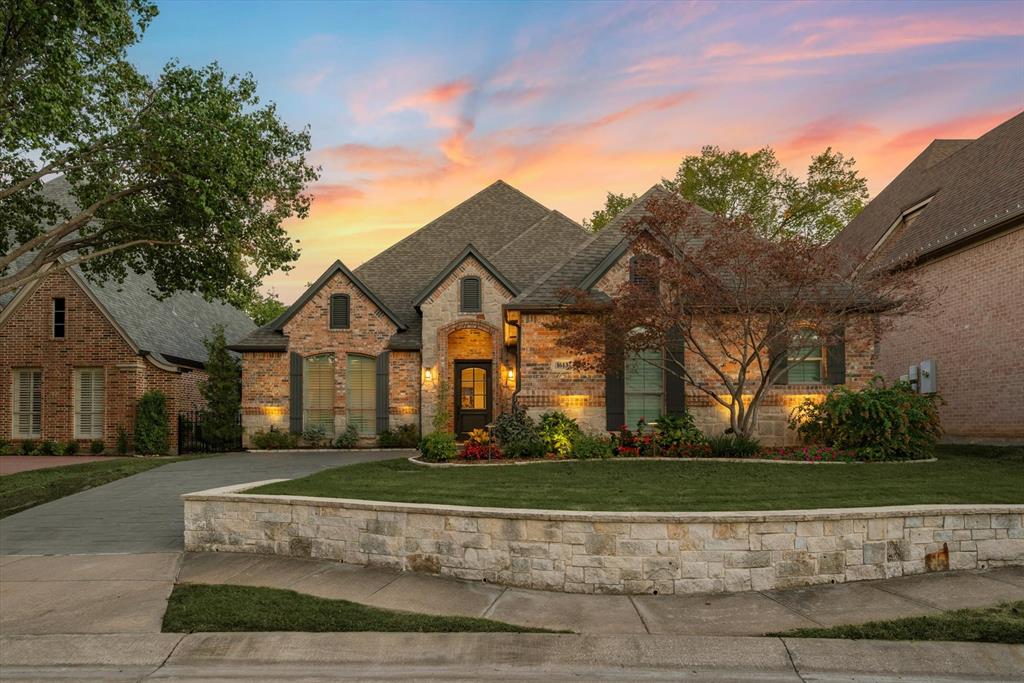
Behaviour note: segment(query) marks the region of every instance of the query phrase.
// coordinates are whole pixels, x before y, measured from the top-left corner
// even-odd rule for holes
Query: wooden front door
[[[490,422],[492,407],[491,361],[455,361],[455,418],[456,434],[460,440],[466,438],[467,434],[474,429],[485,427]]]

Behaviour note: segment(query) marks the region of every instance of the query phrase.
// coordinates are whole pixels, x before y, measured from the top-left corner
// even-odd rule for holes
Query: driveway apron
[[[397,451],[349,451],[345,452],[229,454],[170,464],[53,501],[0,520],[0,555],[87,553],[145,553],[183,550],[183,511],[182,494],[226,485],[278,478],[295,478],[330,468],[362,462],[406,457],[408,453]]]

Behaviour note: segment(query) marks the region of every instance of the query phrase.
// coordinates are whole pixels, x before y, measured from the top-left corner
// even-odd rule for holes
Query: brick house
[[[836,237],[833,245],[850,253],[852,263],[860,268],[913,268],[924,285],[939,295],[927,315],[903,318],[880,338],[878,372],[890,380],[911,376],[912,367],[921,375],[933,362],[930,380],[946,402],[939,408],[946,440],[1003,443],[1024,443],[1024,185],[1024,116],[1023,112],[975,140],[935,140]]]
[[[243,356],[243,422],[247,436],[270,427],[297,432],[318,423],[335,435],[352,422],[364,438],[404,423],[429,431],[441,385],[448,387],[449,428],[459,434],[488,423],[510,407],[514,396],[533,415],[558,408],[592,431],[617,430],[623,423],[688,409],[707,432],[721,432],[729,424],[726,412],[670,374],[652,373],[648,363],[626,364],[622,373],[608,377],[574,371],[571,355],[558,346],[556,334],[545,326],[566,303],[565,288],[607,291],[628,274],[631,252],[620,226],[639,211],[656,187],[604,229],[593,234],[557,211],[551,210],[499,180],[352,271],[337,260],[282,316],[231,347]],[[793,440],[785,421],[792,407],[806,396],[823,394],[832,382],[861,386],[873,375],[875,348],[874,325],[853,320],[846,326],[845,343],[793,365],[787,383],[773,388],[760,414],[758,436],[772,444]]]
[[[15,292],[0,297],[0,438],[16,440],[103,440],[109,450],[115,446],[119,426],[131,434],[137,401],[146,390],[158,389],[166,393],[171,430],[171,452],[177,451],[177,413],[203,406],[198,383],[204,378],[205,340],[216,325],[223,325],[229,341],[248,335],[255,327],[246,314],[230,305],[205,301],[200,295],[179,292],[161,301],[149,294],[156,286],[150,275],[130,273],[123,283],[92,283],[76,267],[40,278]],[[53,199],[71,201],[66,181],[59,179],[49,182],[44,191]]]

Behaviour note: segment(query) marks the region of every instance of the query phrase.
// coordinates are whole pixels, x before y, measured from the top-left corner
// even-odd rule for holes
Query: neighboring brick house
[[[242,311],[222,303],[211,303],[192,293],[177,293],[161,301],[149,294],[156,289],[151,276],[130,273],[122,284],[90,282],[76,267],[41,278],[17,291],[0,296],[0,438],[16,440],[103,440],[109,450],[115,447],[119,427],[132,433],[137,401],[146,390],[159,389],[166,394],[171,430],[171,453],[177,450],[177,413],[203,406],[199,388],[207,355],[203,342],[216,325],[223,325],[229,341],[248,335],[256,326]],[[53,198],[70,202],[67,184],[59,178],[48,183],[44,191]]]
[[[247,436],[270,427],[298,432],[311,424],[320,424],[336,435],[352,421],[364,438],[399,424],[412,424],[428,432],[437,406],[439,387],[447,386],[448,428],[460,434],[486,424],[511,406],[513,396],[534,415],[553,409],[565,411],[590,430],[618,429],[623,423],[689,409],[707,432],[722,432],[728,425],[728,416],[695,388],[684,388],[676,377],[627,365],[623,375],[609,377],[573,370],[571,354],[558,347],[556,334],[545,326],[567,303],[567,288],[610,291],[617,279],[626,276],[631,253],[620,226],[642,208],[654,188],[603,230],[593,234],[557,211],[550,210],[500,180],[352,271],[337,261],[282,316],[231,347],[243,355],[243,422]],[[863,386],[873,373],[875,346],[873,325],[852,321],[846,328],[845,343],[793,368],[787,384],[772,389],[761,413],[757,434],[767,442],[782,443],[793,438],[785,423],[791,408],[806,396],[823,394],[832,382]]]
[[[934,362],[932,381],[945,403],[938,408],[947,440],[1024,444],[1024,116],[1023,112],[975,140],[935,140],[836,237],[833,245],[849,253],[853,264],[865,271],[872,268],[913,268],[927,291],[938,295],[928,314],[899,319],[881,338],[878,372],[891,381],[910,376],[911,368],[930,360]]]

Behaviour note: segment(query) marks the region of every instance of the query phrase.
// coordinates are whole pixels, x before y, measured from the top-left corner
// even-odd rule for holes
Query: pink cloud
[[[973,139],[986,132],[1019,113],[1019,108],[1004,109],[957,117],[904,131],[892,137],[885,143],[891,148],[922,150],[935,139]]]
[[[473,89],[473,85],[467,78],[443,83],[434,87],[408,95],[400,99],[390,108],[391,110],[428,108],[433,106],[446,104],[461,98]]]
[[[466,149],[466,141],[475,128],[475,124],[473,120],[463,117],[450,135],[441,142],[440,149],[446,158],[453,163],[463,165],[470,164],[472,160],[469,155]]]
[[[796,135],[777,146],[786,153],[794,153],[798,151],[822,151],[829,146],[835,147],[839,144],[850,141],[852,138],[876,136],[879,132],[878,128],[865,122],[853,120],[843,116],[829,116],[814,120],[800,127]]]
[[[323,163],[341,163],[348,171],[367,173],[389,173],[403,170],[421,168],[434,165],[436,161],[417,150],[399,146],[377,146],[365,144],[351,143],[315,150],[314,159]]]

